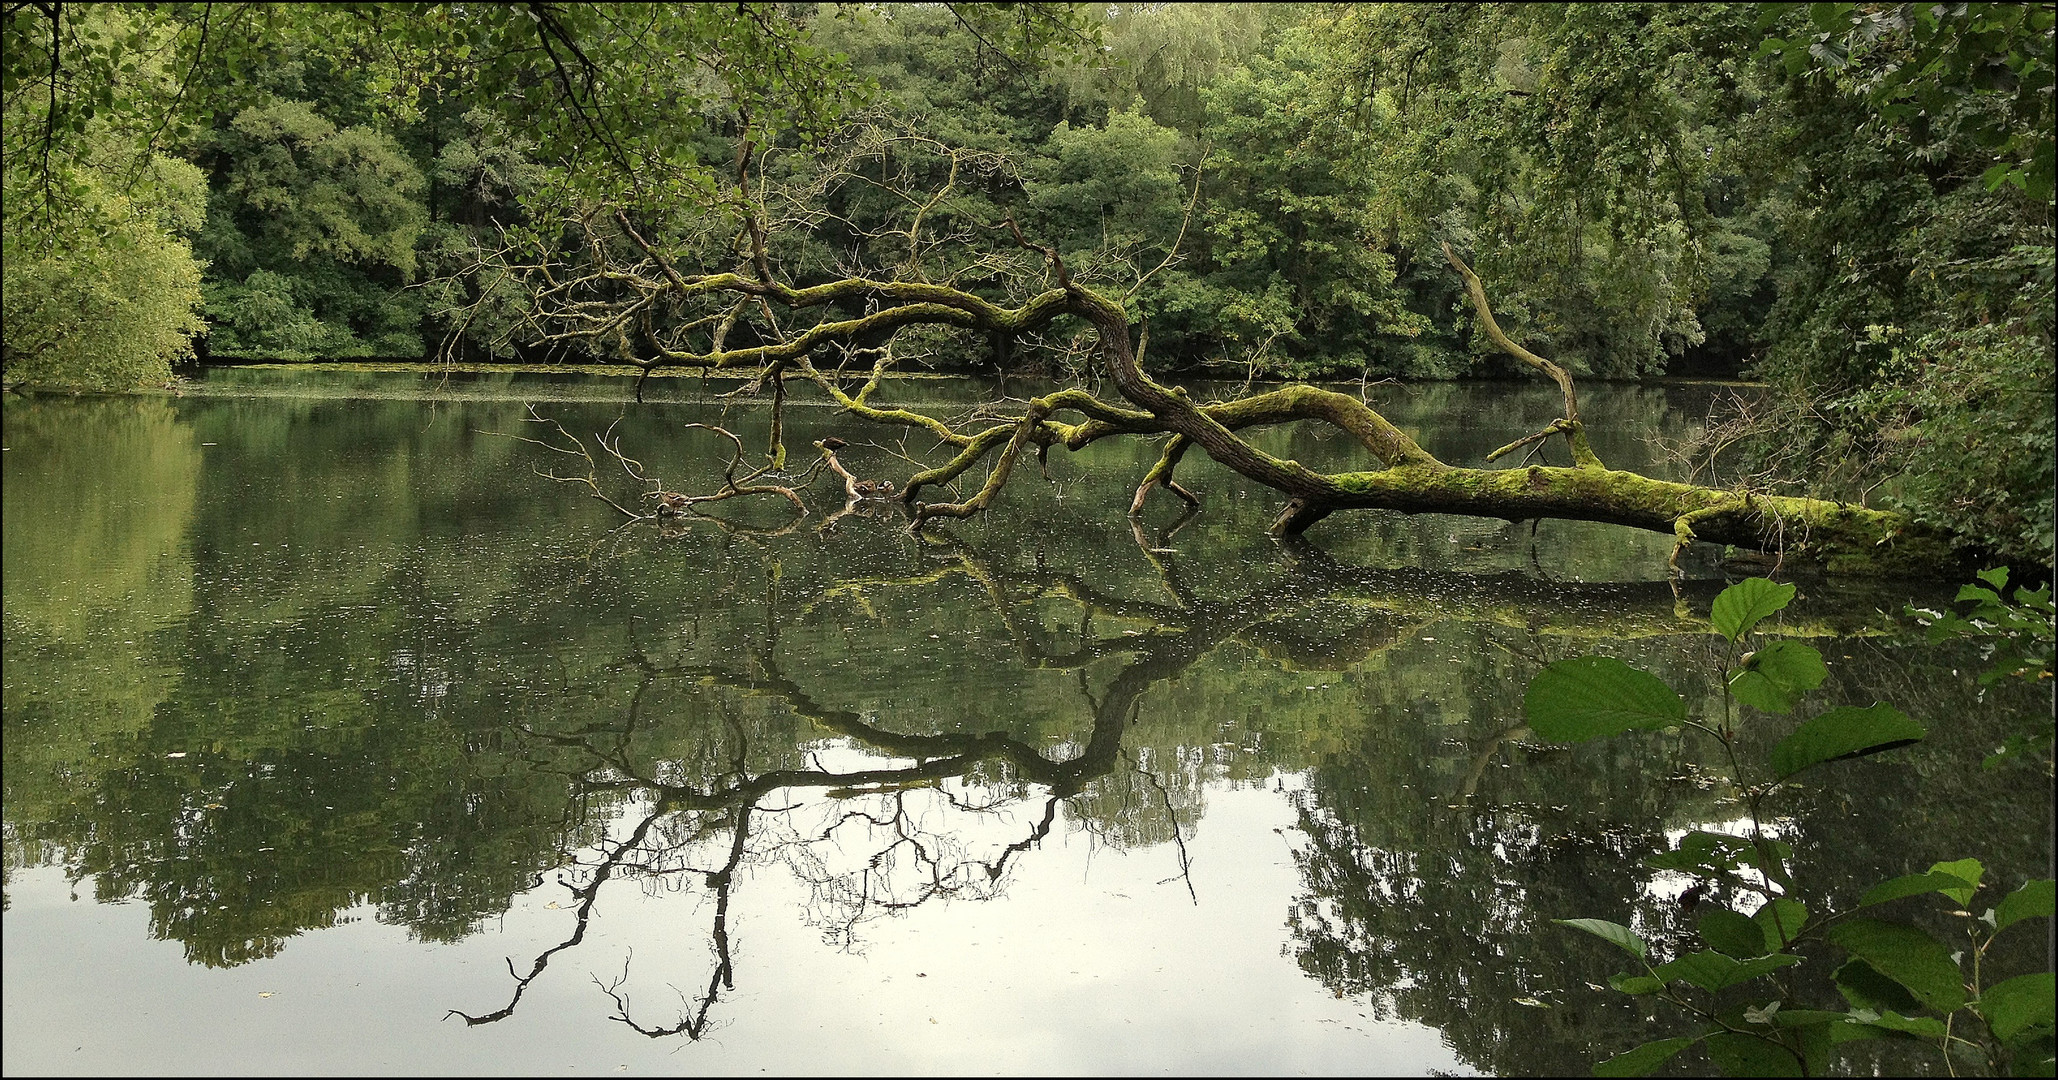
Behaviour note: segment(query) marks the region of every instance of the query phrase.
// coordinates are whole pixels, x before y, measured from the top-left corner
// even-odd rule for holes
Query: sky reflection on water
[[[705,912],[697,896],[621,888],[574,957],[523,1001],[523,1021],[467,1030],[443,1012],[506,1000],[508,955],[520,966],[563,933],[562,889],[553,884],[518,897],[506,917],[458,945],[423,945],[355,908],[349,924],[298,939],[273,960],[231,969],[190,969],[171,945],[149,942],[138,905],[68,904],[62,876],[49,869],[18,874],[10,887],[8,981],[45,987],[40,994],[9,994],[9,1072],[451,1073],[525,1070],[545,1074],[681,1072],[798,1074],[897,1071],[910,1074],[1217,1073],[1413,1074],[1471,1070],[1425,1025],[1369,1020],[1362,1005],[1324,993],[1286,959],[1278,899],[1296,880],[1288,849],[1292,816],[1274,794],[1252,789],[1218,793],[1192,849],[1198,906],[1187,897],[1168,845],[1127,853],[1061,828],[1007,890],[1008,904],[948,903],[867,925],[859,949],[832,949],[794,912],[805,906],[808,888],[779,870],[753,875],[739,896],[737,987],[700,1043],[639,1038],[608,1019],[613,1004],[587,975],[610,981],[633,952],[631,1002],[657,1015],[680,1007],[670,984],[688,991],[706,978]],[[16,951],[16,941],[62,934],[58,948]],[[24,1030],[36,1032],[32,1049],[16,1045]]]

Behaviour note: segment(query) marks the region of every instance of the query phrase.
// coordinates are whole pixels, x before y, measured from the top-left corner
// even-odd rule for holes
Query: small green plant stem
[[[1723,690],[1722,720],[1718,729],[1690,721],[1686,723],[1716,737],[1722,746],[1731,766],[1730,780],[1737,789],[1745,793],[1745,806],[1751,822],[1751,841],[1761,863],[1759,876],[1768,884],[1755,890],[1769,897],[1773,895],[1770,888],[1771,878],[1764,868],[1775,862],[1765,844],[1760,813],[1763,799],[1777,784],[1756,790],[1745,783],[1745,770],[1738,755],[1735,738],[1735,722],[1737,705],[1729,685],[1728,671],[1735,666],[1737,659],[1735,653],[1736,645],[1731,643],[1722,682]]]
[[[1656,996],[1706,1023],[1713,1024],[1725,1033],[1745,1035],[1773,1045],[1795,1058],[1804,1076],[1809,1075],[1807,1062],[1794,1048],[1776,1038],[1748,1027],[1737,1027],[1724,1020],[1719,1014],[1701,1007],[1689,999],[1673,992],[1668,984]],[[1645,959],[1644,966],[1651,978],[1659,978],[1653,966]]]
[[[1982,997],[1982,964],[1984,955],[1999,933],[1988,934],[1982,942],[1976,920],[1968,928],[1968,934],[1972,947],[1971,951],[1972,969],[1969,988],[1975,1001]],[[1975,1046],[1987,1059],[1990,1072],[1999,1073],[2000,1058],[1991,1044],[1967,1044]],[[1952,1021],[1957,1017],[1955,1011],[1946,1020],[1946,1040],[1951,1038]],[[1949,1054],[1947,1046],[1944,1053],[1948,1062]]]

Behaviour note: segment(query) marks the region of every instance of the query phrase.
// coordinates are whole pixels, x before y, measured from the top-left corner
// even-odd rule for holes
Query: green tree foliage
[[[1339,149],[1353,145],[1353,132],[1319,104],[1320,44],[1304,31],[1287,30],[1272,50],[1225,74],[1206,94],[1207,120],[1202,135],[1210,152],[1203,280],[1218,316],[1212,328],[1225,351],[1261,370],[1314,372],[1329,369],[1444,373],[1422,364],[1396,363],[1391,351],[1426,328],[1426,320],[1408,309],[1394,284],[1395,258],[1382,242],[1373,189],[1339,163]],[[1281,344],[1278,361],[1266,355]]]
[[[497,225],[526,221],[525,199],[547,181],[546,169],[535,160],[535,141],[513,134],[498,113],[474,106],[455,118],[432,117],[428,125],[434,156],[429,168],[431,221],[425,226],[419,246],[421,280],[413,287],[423,312],[470,310],[471,318],[462,325],[429,324],[444,339],[438,351],[445,355],[475,354],[477,342],[509,338],[525,307],[524,298],[507,285],[463,273],[495,239]]]
[[[171,377],[171,365],[192,356],[191,337],[205,326],[196,312],[201,298],[201,271],[188,243],[125,196],[89,194],[82,206],[66,214],[60,225],[39,238],[10,232],[4,248],[4,338],[0,342],[0,374],[6,382],[119,391],[163,382]]]
[[[399,291],[415,276],[417,246],[425,224],[424,177],[391,136],[361,125],[339,129],[305,102],[279,101],[244,109],[209,141],[216,175],[214,204],[199,249],[212,265],[208,307],[214,324],[210,352],[291,360],[369,355],[420,356],[420,300]]]
[[[1747,17],[1732,7],[1659,5],[1384,5],[1350,8],[1329,27],[1336,58],[1328,76],[1338,107],[1354,110],[1362,138],[1353,159],[1378,191],[1392,242],[1420,252],[1442,239],[1476,249],[1481,262],[1506,271],[1520,285],[1506,293],[1504,320],[1578,370],[1616,377],[1658,371],[1705,337],[1696,314],[1709,277],[1704,254],[1728,229],[1707,208],[1718,121],[1730,107],[1736,72],[1690,60],[1708,40],[1736,40]]]
[[[839,12],[835,18],[819,21],[815,28],[824,46],[846,56],[853,71],[862,73],[879,107],[914,120],[917,129],[950,145],[1012,154],[1039,145],[1057,123],[1086,111],[1069,105],[1034,56],[1018,57],[994,48],[989,40],[968,39],[953,11],[941,5],[882,5],[878,10]]]
[[[1206,120],[1204,91],[1262,49],[1266,35],[1303,17],[1307,5],[1231,3],[1219,4],[1149,3],[1122,5],[1107,11],[1103,37],[1106,48],[1097,60],[1067,65],[1058,74],[1070,98],[1082,102],[1104,102],[1108,108],[1137,110],[1162,125],[1190,134],[1197,132]]]
[[[1767,6],[1765,52],[1778,58],[1786,78],[1774,156],[1794,197],[1769,350],[1760,369],[1779,391],[1782,408],[1769,418],[1775,445],[1813,455],[1803,477],[1833,476],[1858,488],[1905,476],[1884,491],[1915,513],[2007,557],[2051,563],[2052,541],[2053,221],[2051,210],[2053,10],[2051,5],[1894,5],[1862,11],[1849,4],[1816,4],[1804,10]]]
[[[711,122],[819,130],[854,99],[840,58],[807,43],[805,21],[774,5],[161,5],[21,4],[6,13],[7,223],[10,268],[29,254],[110,229],[63,223],[92,204],[104,213],[124,204],[89,196],[95,180],[136,207],[134,167],[166,147],[212,164],[216,209],[207,247],[220,262],[207,281],[225,347],[294,354],[417,351],[417,313],[393,302],[414,265],[414,243],[427,212],[420,185],[440,142],[431,122],[479,106],[537,139],[550,181],[531,191],[539,207],[602,194],[659,205],[711,196],[716,173],[692,154],[690,136]],[[1032,52],[1071,27],[1059,9],[1023,4],[1017,11],[970,16],[986,33]],[[112,261],[77,256],[42,268],[42,280],[107,271]],[[10,369],[50,347],[10,333]],[[146,279],[166,301],[184,295],[160,275]],[[351,280],[367,265],[385,269],[387,280]],[[79,142],[94,131],[102,136],[98,154],[87,155]],[[59,358],[36,375],[41,380],[76,358]],[[105,382],[100,372],[71,381]]]
[[[1038,159],[1028,185],[1027,208],[1041,235],[1053,242],[1082,281],[1106,281],[1113,290],[1129,294],[1174,255],[1174,244],[1180,236],[1190,170],[1183,168],[1180,135],[1136,112],[1120,112],[1110,115],[1102,126],[1059,123],[1049,136],[1046,157]]]
[[[147,22],[122,9],[97,8],[40,22],[20,8],[7,14],[4,112],[0,110],[1,262],[4,266],[0,321],[0,377],[8,382],[120,391],[169,379],[170,365],[191,355],[190,339],[203,325],[197,316],[202,272],[187,239],[199,225],[205,199],[204,178],[192,165],[156,152],[139,135],[140,116],[116,105],[128,95],[162,91],[163,75],[146,51],[157,39]],[[54,43],[82,54],[84,70],[50,71]]]
[[[197,242],[215,354],[288,358],[427,353],[448,335],[462,356],[550,345],[523,324],[534,298],[474,268],[503,243],[576,261],[563,221],[600,202],[628,209],[659,241],[741,253],[737,145],[788,192],[790,219],[826,215],[841,224],[774,253],[809,280],[833,280],[859,261],[906,257],[909,207],[885,187],[952,191],[928,211],[967,252],[922,254],[923,273],[992,282],[1010,216],[1100,287],[1126,293],[1151,366],[1273,375],[1508,375],[1507,360],[1487,344],[1437,248],[1449,241],[1495,280],[1499,316],[1514,337],[1590,376],[1753,369],[1773,384],[1772,446],[1743,439],[1756,483],[1896,501],[1923,520],[2012,558],[2052,558],[2052,40],[2052,5],[1043,5],[223,5],[139,7],[19,5],[7,13],[7,191],[10,378],[46,379],[108,353],[50,319],[146,294],[164,310],[96,318],[133,357],[74,380],[99,385],[143,381],[180,353],[181,211],[143,179],[195,161],[207,169],[207,225]],[[1006,363],[1061,361],[1030,341],[993,354]],[[868,162],[867,183],[830,182],[855,154]],[[94,291],[111,274],[153,286]],[[893,142],[853,136],[854,117]]]
[[[2009,597],[2007,568],[1991,568],[1977,574],[1983,584],[1961,586],[1955,600],[1974,604],[1967,614],[1908,605],[1904,612],[1927,627],[1927,638],[1934,643],[1962,637],[1982,642],[1989,667],[1978,680],[1983,686],[2011,678],[2037,682],[2053,677],[2054,639],[2058,639],[2058,609],[2054,609],[2051,583],[2035,588],[2018,584]],[[2041,754],[2045,774],[2053,772],[2054,726],[2050,715],[2039,715],[2024,728],[2010,734],[2005,744],[1984,762],[1989,769],[2011,760],[2024,760],[2033,749]]]
[[[243,109],[216,143],[226,163],[220,187],[225,197],[259,216],[254,242],[286,253],[302,264],[315,257],[389,267],[403,275],[411,274],[422,214],[417,199],[424,180],[389,137],[360,126],[338,130],[303,102],[280,102],[268,107]]]

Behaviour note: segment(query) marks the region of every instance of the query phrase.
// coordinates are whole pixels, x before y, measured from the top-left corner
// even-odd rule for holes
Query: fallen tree
[[[1146,372],[1140,360],[1148,335],[1133,324],[1126,303],[1172,256],[1145,273],[1117,257],[1099,261],[1128,269],[1134,282],[1125,293],[1075,279],[1059,252],[1025,237],[1011,218],[992,228],[1013,246],[978,247],[979,228],[949,208],[967,178],[1005,179],[1005,162],[912,135],[854,138],[846,158],[798,189],[775,195],[762,178],[761,153],[745,134],[726,206],[736,227],[720,245],[700,244],[699,260],[728,259],[728,268],[705,273],[681,270],[694,244],[649,240],[624,209],[592,205],[567,220],[564,241],[580,255],[519,258],[511,248],[482,259],[477,270],[520,280],[535,298],[523,324],[540,343],[575,343],[644,372],[676,367],[757,372],[743,393],[770,393],[774,413],[764,472],[782,473],[787,461],[779,417],[789,378],[812,383],[853,419],[928,432],[951,457],[906,478],[898,493],[916,531],[941,518],[966,518],[988,508],[1029,452],[1043,464],[1053,446],[1075,451],[1105,438],[1166,438],[1156,464],[1139,480],[1129,510],[1135,515],[1158,488],[1194,506],[1199,498],[1175,481],[1175,470],[1191,448],[1284,497],[1271,534],[1292,538],[1339,511],[1369,509],[1523,520],[1549,518],[1607,523],[1675,536],[1672,565],[1692,542],[1732,545],[1841,573],[1932,577],[1959,562],[1946,540],[1901,514],[1853,504],[1678,483],[1606,467],[1586,438],[1571,374],[1506,337],[1495,321],[1482,279],[1446,244],[1448,262],[1464,279],[1484,333],[1509,356],[1557,383],[1564,413],[1543,430],[1494,451],[1480,467],[1442,462],[1356,396],[1301,384],[1207,402]],[[999,345],[1055,332],[1063,325],[1084,328],[1074,339],[1115,396],[1077,384],[1023,401],[999,402],[957,421],[875,402],[885,376],[895,369],[897,336],[921,327],[955,328]],[[909,207],[900,227],[853,241],[893,252],[891,265],[801,286],[778,271],[771,206],[784,199],[778,226],[806,231],[834,223],[819,207],[825,190],[875,174],[915,153],[927,154],[939,181],[921,198],[896,188]],[[1325,473],[1267,453],[1239,434],[1257,426],[1326,423],[1346,433],[1367,460],[1361,469]],[[1484,468],[1500,457],[1561,438],[1572,465]],[[654,489],[644,497],[685,509],[745,492],[732,465],[724,491],[689,498]],[[922,498],[985,462],[988,471],[974,493],[952,502]],[[784,496],[806,513],[791,485],[756,485],[753,491]],[[829,448],[816,444],[832,469],[852,482]]]

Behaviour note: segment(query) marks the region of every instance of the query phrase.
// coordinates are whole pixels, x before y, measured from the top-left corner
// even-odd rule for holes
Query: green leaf
[[[1654,969],[1657,976],[1668,981],[1678,978],[1707,991],[1719,991],[1782,968],[1800,964],[1800,958],[1786,955],[1760,957],[1742,962],[1714,951],[1700,951],[1687,954]]]
[[[1735,864],[1735,854],[1738,849],[1747,846],[1747,842],[1732,836],[1695,830],[1682,837],[1674,850],[1653,855],[1645,860],[1645,864],[1655,869],[1689,870],[1704,869],[1712,873],[1726,871]]]
[[[1996,909],[1995,932],[2025,918],[2038,917],[2052,917],[2054,913],[2054,879],[2039,879],[2027,882],[2020,888],[2003,899]]]
[[[1558,661],[1549,665],[1530,682],[1524,697],[1524,710],[1531,728],[1542,738],[1560,742],[1578,742],[1620,734],[1627,731],[1662,728],[1685,721],[1686,703],[1658,678],[1610,657],[1588,656]]]
[[[1705,853],[1697,854],[1678,850],[1657,853],[1644,859],[1644,866],[1654,869],[1679,871],[1707,876],[1716,876],[1725,871],[1728,865],[1727,860],[1716,861],[1715,857]]]
[[[1774,971],[1800,964],[1802,961],[1800,957],[1789,955],[1770,955],[1741,961],[1733,975],[1731,985],[1768,974]]]
[[[1749,670],[1739,670],[1732,675],[1729,681],[1730,693],[1741,703],[1764,711],[1780,714],[1788,713],[1793,708],[1793,696],[1781,689],[1763,674]]]
[[[1762,934],[1765,953],[1781,952],[1798,937],[1807,920],[1808,912],[1805,904],[1792,899],[1780,898],[1771,901],[1761,907],[1752,917]]]
[[[1622,993],[1635,996],[1654,994],[1663,989],[1665,984],[1663,980],[1648,976],[1619,973],[1608,978],[1610,987]]]
[[[1646,943],[1626,926],[1597,919],[1579,919],[1565,920],[1552,920],[1559,924],[1584,931],[1613,943],[1641,959],[1647,955]]]
[[[1791,882],[1783,861],[1792,855],[1792,846],[1769,838],[1763,840],[1763,853],[1750,839],[1696,830],[1681,839],[1676,849],[1647,857],[1643,864],[1654,869],[1679,871],[1705,877],[1719,877],[1741,867],[1756,867],[1772,880],[1786,886]]]
[[[1955,596],[1956,601],[1961,602],[1973,600],[1988,604],[1997,604],[2001,602],[2001,597],[1994,591],[1977,586],[1969,585],[1963,585]]]
[[[1883,975],[1863,960],[1853,958],[1838,968],[1832,976],[1840,992],[1854,1008],[1880,1013],[1911,1013],[1920,1009],[1920,1002],[1904,987]]]
[[[1776,775],[1783,779],[1811,766],[1840,758],[1862,756],[1910,744],[1927,736],[1925,729],[1894,707],[1882,703],[1866,708],[1846,706],[1834,709],[1806,722],[1772,748],[1771,761]]]
[[[1982,864],[1977,859],[1965,859],[1952,862],[1939,862],[1930,867],[1930,872],[1958,878],[1965,884],[1942,888],[1938,890],[1958,903],[1962,907],[1969,906],[1984,872]]]
[[[1778,641],[1750,654],[1730,679],[1731,692],[1741,702],[1766,711],[1784,714],[1792,708],[1794,698],[1798,693],[1818,688],[1827,676],[1827,670],[1818,651],[1809,646],[1789,641]]]
[[[1761,1010],[1746,1004],[1725,1009],[1716,1017],[1733,1031],[1748,1030],[1749,1025],[1771,1024],[1779,1030],[1770,1034],[1780,1047],[1801,1058],[1803,1072],[1808,1075],[1824,1075],[1834,1044],[1831,1031],[1843,1014],[1818,1012],[1803,1009],[1783,1010],[1781,1000],[1775,1000]]]
[[[1861,898],[1858,907],[1865,907],[1887,902],[1909,896],[1932,892],[1943,892],[1950,889],[1961,889],[1974,884],[1952,874],[1934,871],[1921,874],[1907,875],[1887,880],[1876,885],[1866,891]]]
[[[1851,1014],[1846,1026],[1874,1029],[1875,1034],[1864,1036],[1845,1036],[1844,1041],[1850,1041],[1856,1037],[1877,1037],[1881,1034],[1908,1036],[1923,1038],[1943,1038],[1947,1033],[1947,1026],[1940,1020],[1928,1017],[1909,1017],[1890,1010],[1883,1012],[1869,1008]]]
[[[1676,1038],[1649,1042],[1622,1054],[1596,1064],[1593,1071],[1598,1077],[1639,1077],[1647,1075],[1688,1047],[1699,1041],[1695,1038]]]
[[[1855,6],[1848,3],[1810,3],[1807,8],[1810,19],[1815,28],[1827,34],[1843,29],[1848,29],[1850,13]]]
[[[2010,1043],[2027,1031],[2052,1028],[2054,1024],[2054,972],[2045,971],[2016,977],[1987,988],[1975,1006],[1998,1038]]]
[[[1944,945],[1915,927],[1858,917],[1829,930],[1828,939],[1867,963],[1873,970],[1906,988],[1922,1003],[1941,1012],[1951,1012],[1966,1003],[1960,969]]]
[[[1908,1017],[1892,1011],[1887,1011],[1869,1023],[1888,1030],[1906,1033],[1927,1038],[1942,1038],[1948,1033],[1947,1025],[1941,1020],[1929,1017]]]
[[[1724,1032],[1706,1036],[1708,1053],[1724,1076],[1767,1077],[1804,1076],[1799,1057],[1785,1048],[1758,1036]]]
[[[1830,1038],[1833,1045],[1884,1038],[1892,1033],[1857,1020],[1849,1020],[1830,1026]]]
[[[1710,619],[1716,631],[1733,641],[1738,641],[1765,617],[1782,609],[1792,600],[1797,590],[1793,584],[1778,585],[1765,578],[1748,578],[1725,589],[1713,602]]]
[[[1764,948],[1765,936],[1756,922],[1742,914],[1718,907],[1709,909],[1699,920],[1699,935],[1710,947],[1723,954],[1740,959],[1763,955],[1770,951]]]
[[[1746,841],[1736,857],[1739,864],[1757,868],[1768,878],[1784,887],[1791,888],[1794,882],[1786,868],[1786,862],[1793,854],[1791,846],[1779,841],[1767,839],[1762,842],[1762,852],[1759,846]]]

